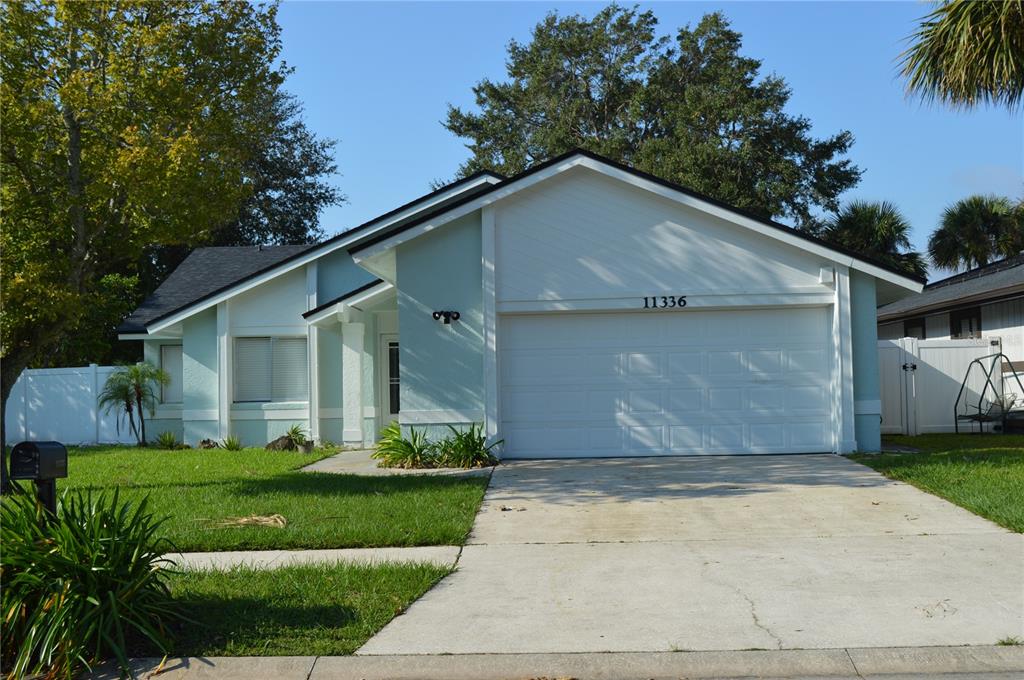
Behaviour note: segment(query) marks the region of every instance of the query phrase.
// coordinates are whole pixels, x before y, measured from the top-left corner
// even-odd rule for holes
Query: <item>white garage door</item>
[[[826,307],[735,311],[663,311],[632,313],[506,315],[500,319],[500,404],[506,457],[563,457],[822,452],[833,450],[830,421],[830,319]]]

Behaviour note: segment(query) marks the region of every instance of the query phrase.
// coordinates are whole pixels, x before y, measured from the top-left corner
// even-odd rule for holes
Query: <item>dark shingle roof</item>
[[[168,277],[117,329],[119,333],[145,333],[147,325],[155,320],[193,304],[259,271],[275,265],[310,249],[314,245],[207,247],[194,250]]]
[[[914,315],[917,312],[934,311],[956,306],[958,302],[1000,297],[1009,293],[1015,288],[1024,286],[1024,253],[946,278],[926,286],[921,294],[882,306],[878,310],[878,321],[887,321]]]

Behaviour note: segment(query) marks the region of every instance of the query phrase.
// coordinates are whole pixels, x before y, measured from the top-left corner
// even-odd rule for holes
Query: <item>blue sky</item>
[[[471,87],[482,78],[503,79],[505,47],[510,38],[526,41],[533,26],[548,12],[592,14],[605,3],[482,3],[362,3],[287,1],[280,9],[285,61],[297,69],[286,86],[305,103],[307,124],[319,135],[336,139],[340,174],[335,180],[350,202],[324,211],[321,222],[328,235],[349,228],[428,191],[431,180],[450,180],[468,153],[462,141],[440,126],[448,105],[473,106]],[[704,13],[721,9],[744,38],[744,54],[763,60],[762,70],[784,76],[793,91],[788,111],[810,118],[819,137],[847,128],[857,137],[850,156],[865,171],[861,183],[842,197],[894,201],[911,221],[916,248],[923,249],[945,206],[974,192],[1021,196],[1024,179],[1024,128],[1021,116],[994,107],[961,113],[905,98],[894,61],[928,5],[920,2],[723,2],[640,3],[656,12],[662,34],[672,35],[679,26],[696,23]]]

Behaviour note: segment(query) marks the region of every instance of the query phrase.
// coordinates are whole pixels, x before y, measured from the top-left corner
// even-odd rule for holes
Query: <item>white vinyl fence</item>
[[[918,434],[951,432],[955,430],[954,407],[970,363],[975,359],[1002,351],[1000,339],[991,337],[980,339],[942,340],[920,340],[908,338],[878,341],[882,413],[882,434]],[[961,402],[961,413],[965,400],[977,405],[985,384],[983,372],[976,366],[968,379]],[[998,366],[991,376],[994,387],[1001,395],[1003,390],[1003,374]],[[972,423],[961,421],[960,431],[970,432]],[[990,389],[986,397],[993,396]]]
[[[100,412],[97,406],[97,398],[107,378],[116,368],[111,366],[98,366],[94,364],[86,367],[25,370],[13,388],[7,404],[5,419],[5,432],[8,444],[12,445],[25,440],[53,440],[66,444],[135,443],[127,427],[123,426],[119,435],[115,424],[120,411],[116,409],[107,414]]]

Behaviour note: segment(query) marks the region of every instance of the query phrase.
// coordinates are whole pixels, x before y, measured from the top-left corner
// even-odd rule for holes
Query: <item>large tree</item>
[[[123,263],[138,263],[150,246],[208,243],[225,225],[240,221],[240,207],[259,192],[246,173],[275,129],[267,107],[288,72],[279,62],[280,34],[274,6],[199,1],[90,3],[33,0],[0,4],[0,235],[3,306],[0,311],[1,383],[3,407],[21,370],[65,346],[82,319],[90,315],[103,286],[130,285],[107,278]]]
[[[802,224],[820,210],[837,211],[839,195],[859,181],[860,170],[844,157],[854,139],[846,130],[820,140],[812,137],[810,120],[785,112],[791,93],[782,77],[760,74],[761,61],[740,55],[741,37],[720,13],[707,14],[695,28],[681,27],[673,41],[657,37],[655,14],[612,4],[591,18],[550,14],[535,28],[529,43],[509,42],[506,81],[483,80],[474,87],[477,111],[450,106],[444,127],[466,140],[472,156],[459,170],[464,175],[484,168],[510,175],[575,146],[606,155],[766,217],[785,217]]]
[[[854,201],[842,207],[834,216],[826,220],[820,234],[824,240],[881,262],[915,276],[924,277],[927,273],[926,262],[921,254],[913,250],[910,238],[910,224],[894,204],[886,201],[880,202]]]
[[[930,236],[928,247],[930,257],[936,267],[952,270],[982,266],[999,259],[1015,255],[1024,251],[1024,201],[1015,204],[1006,197],[975,195],[958,201],[944,210],[939,227]]]
[[[916,32],[910,37],[911,45],[901,56],[901,67],[909,92],[956,107],[971,107],[984,103],[992,103],[1016,110],[1024,96],[1024,2],[1020,0],[945,0],[924,18]]]

